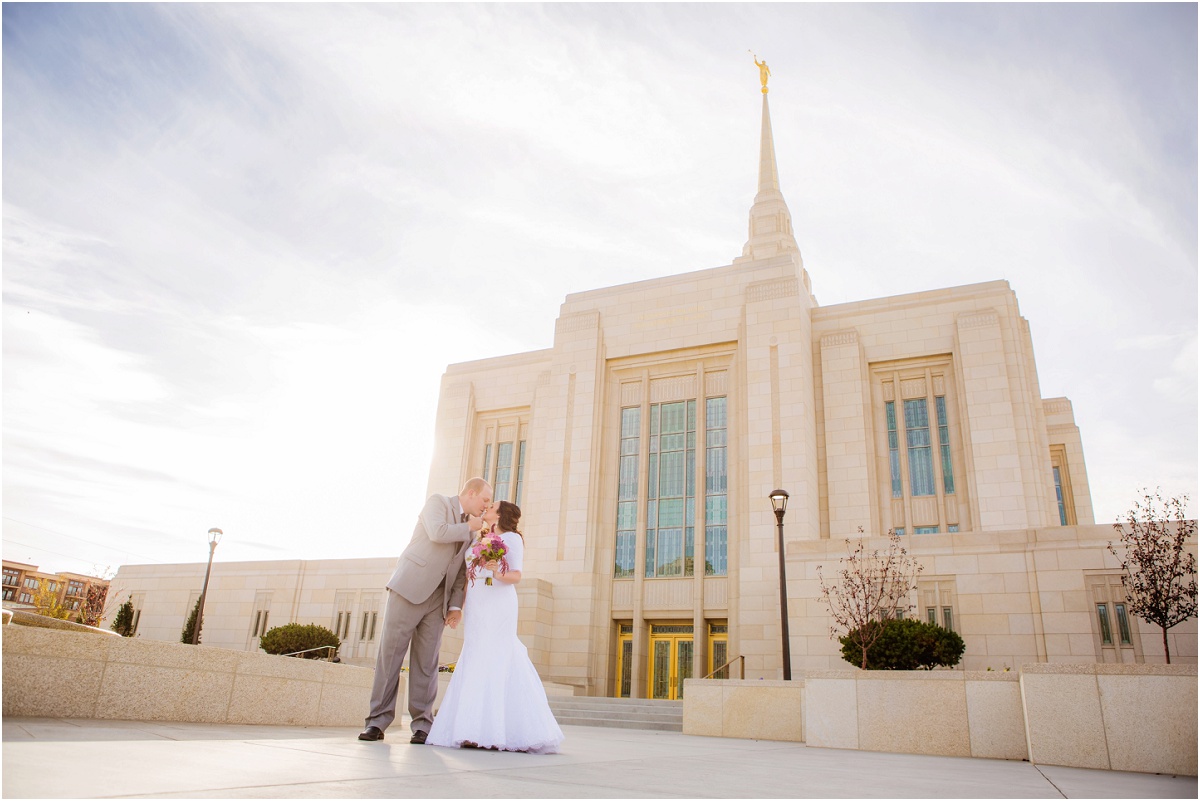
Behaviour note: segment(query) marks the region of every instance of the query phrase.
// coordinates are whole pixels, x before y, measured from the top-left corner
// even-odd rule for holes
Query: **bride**
[[[506,546],[507,570],[501,571],[498,561],[487,562],[468,587],[464,607],[464,645],[439,710],[427,737],[427,744],[451,747],[473,747],[536,753],[556,753],[564,735],[549,707],[541,680],[517,634],[518,603],[515,586],[522,578],[523,537],[517,529],[521,513],[517,505],[502,500],[483,514],[484,528],[480,535],[492,528],[500,534]]]

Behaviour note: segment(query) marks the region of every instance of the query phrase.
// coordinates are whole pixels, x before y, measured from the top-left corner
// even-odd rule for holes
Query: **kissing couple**
[[[538,753],[557,753],[564,736],[549,707],[543,685],[517,634],[518,605],[515,585],[521,582],[524,542],[518,527],[521,509],[507,500],[492,504],[493,489],[484,478],[469,478],[457,496],[431,495],[420,514],[411,539],[389,581],[381,641],[379,645],[369,711],[360,740],[378,741],[395,718],[400,674],[405,655],[409,654],[409,712],[411,719],[411,743]],[[465,623],[463,648],[436,718],[432,711],[438,688],[438,658],[444,626],[455,627]],[[500,550],[493,540],[503,542],[503,555],[481,561]]]

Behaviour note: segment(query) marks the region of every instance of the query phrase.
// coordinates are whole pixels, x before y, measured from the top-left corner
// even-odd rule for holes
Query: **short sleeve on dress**
[[[522,570],[523,555],[523,541],[521,535],[514,532],[504,532],[503,537],[508,550],[505,557],[509,570],[519,571]]]

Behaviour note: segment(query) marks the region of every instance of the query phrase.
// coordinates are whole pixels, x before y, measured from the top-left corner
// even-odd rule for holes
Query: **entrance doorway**
[[[616,697],[625,698],[631,697],[633,628],[631,623],[619,623],[618,628],[618,638],[616,676]]]
[[[663,624],[651,624],[648,685],[650,698],[672,700],[683,699],[684,679],[693,678],[694,628],[691,623],[667,623]]]

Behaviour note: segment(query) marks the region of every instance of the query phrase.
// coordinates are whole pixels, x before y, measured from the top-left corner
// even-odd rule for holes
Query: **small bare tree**
[[[78,622],[91,626],[99,626],[101,619],[110,618],[121,605],[120,593],[109,594],[109,586],[96,583],[90,583],[79,611]],[[106,581],[111,581],[116,572],[111,566],[104,566],[94,565],[90,574],[97,578]]]
[[[847,556],[839,559],[838,577],[827,583],[820,564],[817,569],[821,590],[821,599],[828,607],[834,623],[831,627],[831,640],[843,632],[862,649],[862,669],[867,669],[867,652],[882,633],[881,621],[896,614],[914,610],[910,595],[916,588],[916,578],[923,568],[914,558],[909,557],[900,537],[893,529],[888,532],[888,548],[882,552],[878,549],[867,552],[865,535],[854,545],[846,539]]]
[[[1187,495],[1163,499],[1159,491],[1142,490],[1142,496],[1126,514],[1126,523],[1113,524],[1125,553],[1119,553],[1111,540],[1107,548],[1121,561],[1122,581],[1130,611],[1135,615],[1161,628],[1166,663],[1171,663],[1167,630],[1197,614],[1196,556],[1184,550],[1186,542],[1197,535],[1197,521],[1186,517]]]
[[[91,582],[88,587],[77,616],[77,622],[90,626],[98,626],[107,608],[106,600],[108,595],[109,586]]]

